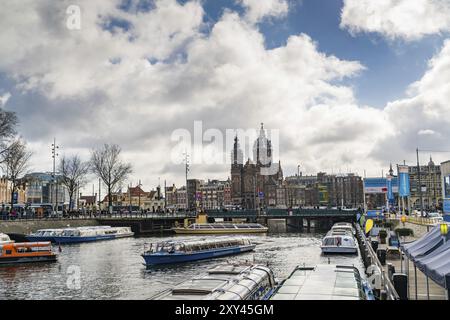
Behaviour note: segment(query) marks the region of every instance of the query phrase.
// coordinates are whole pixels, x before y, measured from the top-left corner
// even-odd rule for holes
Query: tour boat
[[[55,238],[56,236],[60,236],[64,230],[65,229],[40,229],[35,232],[27,236],[26,235],[26,239],[31,242],[40,241],[48,241],[55,242]]]
[[[87,242],[114,239],[133,236],[134,234],[129,227],[94,226],[86,226],[86,227],[51,229],[41,229],[36,232],[31,234],[26,237],[29,241],[50,241],[56,243],[64,243]]]
[[[355,266],[335,265],[318,265],[314,267],[297,266],[291,274],[276,288],[271,300],[374,300],[374,298],[372,290],[366,281],[362,279],[359,271]]]
[[[143,257],[147,266],[152,265],[179,263],[191,261],[200,260],[241,253],[251,251],[255,248],[255,244],[251,243],[250,239],[243,237],[218,237],[207,239],[206,238],[191,240],[172,240],[154,243],[150,244],[149,247],[144,248],[144,252]]]
[[[195,277],[179,284],[173,288],[164,291],[151,298],[153,300],[267,300],[272,294],[276,287],[276,282],[272,271],[268,267],[260,265],[232,264],[219,265],[211,269],[204,275]]]
[[[61,244],[75,243],[90,242],[104,240],[109,240],[126,237],[130,237],[134,235],[130,227],[83,227],[79,228],[68,228],[64,229],[61,235],[55,236],[54,239],[55,242]]]
[[[14,240],[11,240],[9,236],[7,234],[1,233],[0,234],[0,245],[5,244],[14,243]]]
[[[267,233],[268,228],[260,224],[252,223],[194,223],[186,227],[176,227],[171,229],[178,234],[236,234],[259,233]]]
[[[358,247],[356,241],[355,237],[354,237],[349,230],[343,231],[332,230],[323,238],[322,242],[321,249],[324,254],[330,253],[337,254],[335,253],[350,254],[357,254]]]
[[[356,234],[356,230],[353,227],[351,223],[343,222],[338,222],[340,223],[336,223],[332,226],[331,231],[348,231],[352,233],[354,235]]]
[[[56,261],[56,255],[52,251],[51,242],[26,242],[22,243],[14,243],[0,244],[0,265],[8,265],[20,263],[43,262],[51,262]]]

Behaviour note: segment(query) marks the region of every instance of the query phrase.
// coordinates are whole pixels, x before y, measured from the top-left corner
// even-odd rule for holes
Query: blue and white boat
[[[27,236],[26,235],[26,239],[31,242],[47,242],[45,241],[55,242],[54,238],[61,235],[64,230],[65,229],[40,229],[35,232]]]
[[[151,265],[155,265],[179,263],[213,258],[251,251],[255,248],[255,244],[252,243],[249,238],[243,237],[217,237],[213,238],[203,238],[191,240],[172,240],[154,243],[146,246],[142,255],[147,266]]]
[[[34,233],[33,233],[26,237],[28,241],[49,241],[60,244],[75,243],[88,242],[104,240],[110,240],[120,238],[133,236],[134,234],[129,227],[94,226],[90,226],[86,227],[53,229],[41,229]]]

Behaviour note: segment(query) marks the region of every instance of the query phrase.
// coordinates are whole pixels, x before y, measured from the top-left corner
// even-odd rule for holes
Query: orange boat
[[[27,242],[23,243],[14,243],[0,244],[0,265],[11,264],[23,263],[40,262],[51,262],[56,261],[56,254],[52,252],[51,242]]]

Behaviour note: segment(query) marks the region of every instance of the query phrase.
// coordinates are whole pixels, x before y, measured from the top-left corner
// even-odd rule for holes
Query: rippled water
[[[290,234],[263,235],[250,237],[257,243],[255,251],[238,255],[184,264],[175,266],[152,269],[146,269],[143,264],[144,260],[140,255],[143,251],[143,243],[167,239],[171,237],[145,238],[129,238],[98,242],[62,246],[62,251],[59,255],[56,263],[31,264],[12,267],[0,267],[0,299],[146,299],[163,290],[171,287],[180,282],[202,273],[219,263],[226,262],[250,261],[267,265],[273,270],[276,277],[281,279],[289,275],[296,265],[315,265],[319,263],[328,263],[328,258],[332,264],[352,264],[361,269],[362,264],[358,256],[321,256],[320,243],[323,234],[288,233]],[[81,275],[80,289],[73,288],[74,282],[70,282],[72,273],[78,266]]]

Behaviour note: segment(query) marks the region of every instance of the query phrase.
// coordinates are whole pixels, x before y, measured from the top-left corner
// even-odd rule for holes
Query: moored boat
[[[42,241],[48,241],[55,242],[55,238],[56,236],[60,236],[64,230],[65,229],[40,229],[35,232],[27,236],[26,237],[27,240],[31,242]]]
[[[343,231],[331,231],[322,239],[321,249],[324,254],[331,253],[336,254],[340,253],[341,254],[357,254],[358,250],[358,246],[357,245],[356,240],[350,232],[346,231],[342,232]]]
[[[173,231],[178,234],[241,234],[267,233],[268,228],[260,224],[254,223],[194,223],[186,227],[180,227],[172,228]]]
[[[56,261],[57,257],[55,253],[52,252],[51,242],[25,242],[23,243],[16,243],[0,244],[0,265],[8,265],[21,263],[44,262],[51,262]]]
[[[297,266],[291,274],[277,288],[270,300],[374,300],[373,295],[371,290],[366,281],[361,278],[359,270],[355,266],[335,265],[318,265],[314,267],[305,267]]]
[[[242,237],[217,237],[208,239],[204,238],[192,240],[172,240],[159,242],[150,244],[144,251],[143,257],[147,266],[152,265],[179,263],[207,259],[251,251],[256,247],[248,238]]]
[[[5,244],[14,243],[14,240],[11,240],[9,236],[7,234],[1,233],[0,234],[0,245]]]
[[[272,294],[276,286],[276,282],[272,271],[267,267],[261,265],[229,264],[223,264],[209,270],[205,275],[194,278],[179,284],[172,289],[166,290],[151,298],[153,300],[267,300]]]
[[[88,226],[84,227],[71,228],[49,229],[41,229],[25,237],[30,241],[50,241],[54,243],[70,243],[89,242],[103,240],[108,240],[126,237],[130,237],[134,235],[130,227],[93,226]]]
[[[130,227],[83,227],[79,228],[70,228],[64,229],[61,235],[55,236],[54,239],[55,243],[64,244],[74,243],[91,242],[105,240],[111,240],[126,237],[130,237],[134,235]]]

